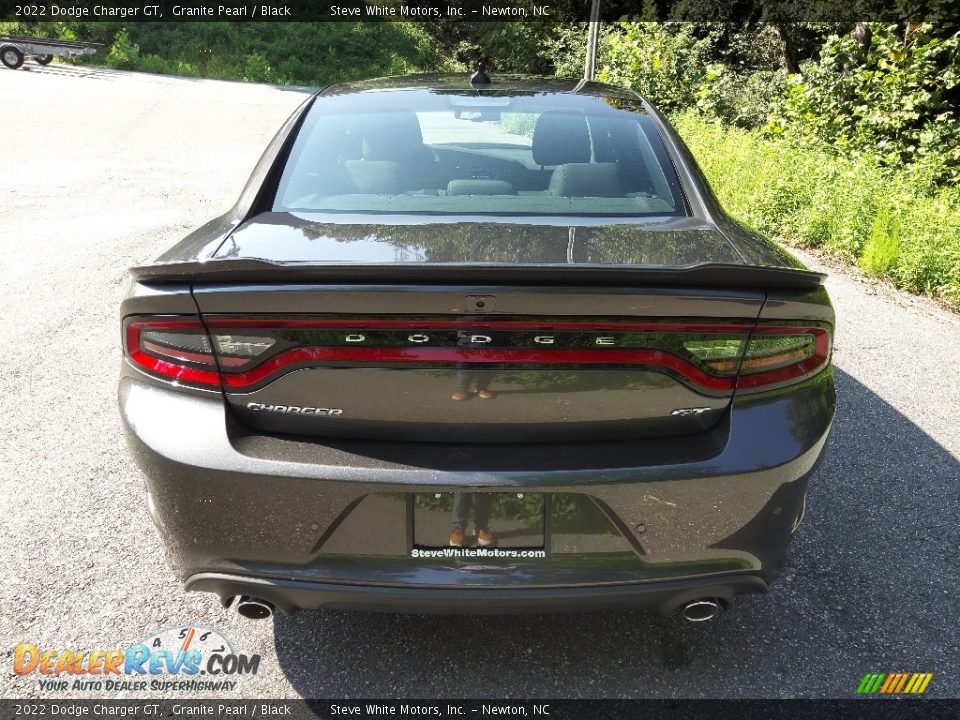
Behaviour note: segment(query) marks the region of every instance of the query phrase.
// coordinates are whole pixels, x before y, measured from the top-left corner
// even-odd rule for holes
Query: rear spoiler
[[[801,269],[713,263],[663,268],[624,265],[576,264],[542,264],[538,265],[433,263],[353,264],[277,263],[255,259],[223,259],[218,260],[159,263],[133,267],[130,272],[135,281],[152,284],[197,282],[230,284],[238,283],[317,282],[334,284],[345,283],[383,283],[421,285],[482,284],[513,285],[646,286],[671,286],[776,289],[808,289],[823,285],[826,274]]]

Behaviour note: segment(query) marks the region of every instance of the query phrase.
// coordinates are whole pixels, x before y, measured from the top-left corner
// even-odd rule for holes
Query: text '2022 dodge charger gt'
[[[685,147],[660,115],[630,91],[594,83],[504,77],[473,86],[462,76],[420,76],[334,86],[312,97],[295,112],[269,146],[234,209],[186,237],[152,264],[132,269],[133,285],[122,307],[125,358],[118,396],[132,451],[146,478],[149,510],[187,589],[214,592],[248,617],[268,617],[274,608],[326,607],[415,612],[513,612],[646,606],[700,620],[714,616],[740,594],[766,591],[804,514],[807,483],[827,442],[835,405],[831,350],[834,315],[822,281],[782,249],[735,223],[721,210]]]

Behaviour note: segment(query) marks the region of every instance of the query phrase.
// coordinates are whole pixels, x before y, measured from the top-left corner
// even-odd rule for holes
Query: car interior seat
[[[555,166],[548,188],[550,193],[566,197],[614,197],[622,195],[616,164],[594,162],[590,129],[585,115],[547,111],[541,114],[536,120],[532,141],[533,161],[542,167]]]

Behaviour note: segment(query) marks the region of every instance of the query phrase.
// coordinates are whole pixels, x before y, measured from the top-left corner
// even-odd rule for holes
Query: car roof
[[[498,96],[563,95],[591,96],[636,103],[643,100],[639,95],[631,90],[609,84],[579,79],[510,74],[488,73],[492,81],[488,84],[473,86],[470,82],[470,73],[420,74],[387,77],[335,84],[319,92],[320,96],[329,96],[386,92],[425,91],[442,95]]]

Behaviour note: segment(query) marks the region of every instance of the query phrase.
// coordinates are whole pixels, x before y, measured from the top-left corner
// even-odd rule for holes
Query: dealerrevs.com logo
[[[57,691],[227,691],[236,689],[239,677],[258,674],[261,655],[236,653],[228,638],[216,630],[194,626],[182,626],[158,631],[139,641],[127,644],[125,649],[103,650],[46,649],[31,643],[21,643],[15,649],[13,670],[19,676],[37,675],[40,690]]]

